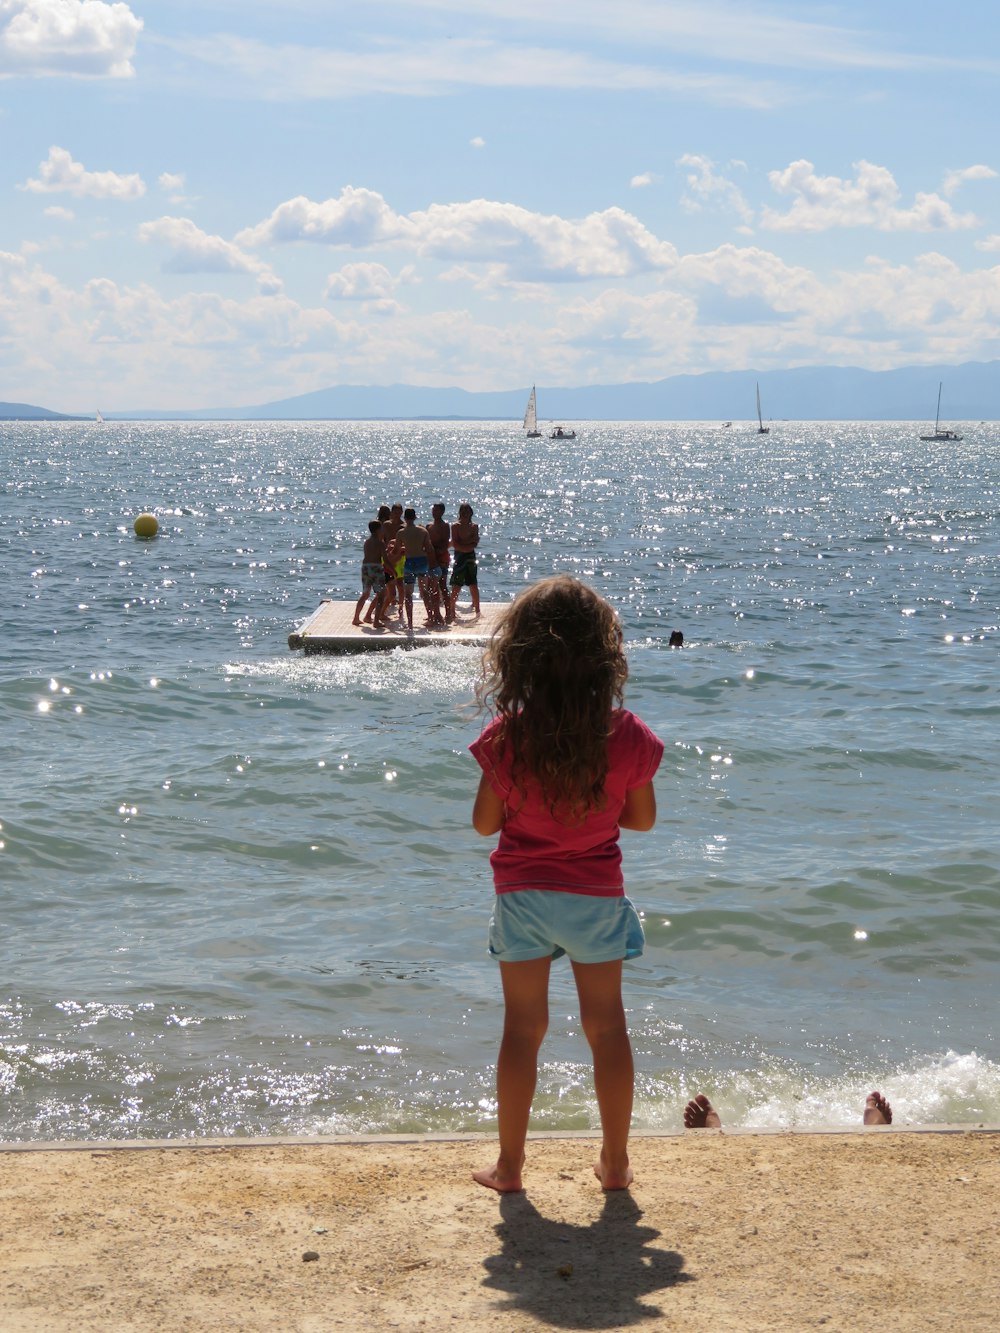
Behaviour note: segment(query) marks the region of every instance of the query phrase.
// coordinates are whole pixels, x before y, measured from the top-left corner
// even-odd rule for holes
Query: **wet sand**
[[[707,1130],[633,1140],[634,1185],[629,1192],[604,1196],[591,1170],[598,1144],[587,1137],[531,1139],[523,1194],[501,1197],[470,1182],[470,1169],[492,1163],[492,1140],[261,1143],[247,1146],[0,1151],[0,1327],[7,1333],[232,1330],[495,1330],[652,1328],[727,1333],[877,1328],[886,1333],[958,1328],[968,1333],[997,1329],[996,1230],[1000,1182],[1000,1132],[919,1132],[882,1128],[845,1134],[736,1134]]]

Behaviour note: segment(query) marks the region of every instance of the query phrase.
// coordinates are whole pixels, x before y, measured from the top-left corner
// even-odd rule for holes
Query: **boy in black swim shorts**
[[[464,503],[459,506],[459,521],[452,525],[451,532],[455,555],[450,582],[451,590],[450,613],[454,616],[461,586],[468,586],[472,601],[472,608],[475,615],[480,615],[480,606],[477,576],[476,550],[479,543],[479,526],[472,521],[474,511],[470,504]]]

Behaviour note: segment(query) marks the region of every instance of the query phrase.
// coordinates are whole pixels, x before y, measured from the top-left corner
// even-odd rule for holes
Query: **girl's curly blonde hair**
[[[480,704],[500,720],[495,744],[510,747],[513,780],[523,795],[525,779],[536,780],[553,815],[571,823],[581,821],[590,809],[602,806],[608,766],[608,745],[614,709],[621,706],[628,672],[619,621],[613,608],[590,587],[569,576],[559,575],[544,579],[519,595],[497,625],[484,656],[476,694]]]

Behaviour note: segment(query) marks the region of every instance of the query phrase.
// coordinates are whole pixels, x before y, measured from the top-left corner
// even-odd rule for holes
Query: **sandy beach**
[[[845,1134],[733,1134],[709,1130],[633,1140],[634,1186],[629,1192],[603,1196],[591,1169],[598,1145],[589,1137],[532,1139],[523,1194],[501,1197],[470,1182],[469,1170],[491,1162],[491,1140],[274,1142],[249,1145],[8,1150],[0,1154],[0,1325],[6,1333],[45,1333],[49,1330],[234,1330],[598,1329],[824,1330],[995,1330],[996,1204],[1000,1194],[1000,1133],[981,1130],[935,1132],[880,1128]]]

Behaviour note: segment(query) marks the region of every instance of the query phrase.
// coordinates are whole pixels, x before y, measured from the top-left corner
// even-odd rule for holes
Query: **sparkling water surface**
[[[908,424],[776,423],[769,436],[696,424],[584,424],[573,444],[531,441],[507,423],[61,423],[0,426],[0,736],[0,1139],[31,1139],[490,1129],[500,1004],[497,970],[485,952],[491,846],[468,823],[477,770],[466,750],[481,722],[469,705],[478,653],[460,647],[308,659],[287,650],[287,635],[325,596],[354,600],[367,521],[380,502],[473,504],[482,527],[482,597],[504,602],[531,580],[562,569],[591,581],[621,612],[632,670],[627,702],[666,740],[654,832],[623,835],[628,891],[645,914],[647,953],[626,969],[626,998],[637,1056],[637,1125],[672,1130],[689,1095],[708,1090],[729,1125],[823,1127],[855,1123],[868,1088],[881,1087],[906,1121],[1000,1122],[997,986],[1000,957],[1000,850],[995,830],[1000,563],[997,426],[964,427],[960,444],[923,443]],[[557,965],[535,1127],[581,1129],[598,1123],[568,967]],[[159,514],[160,536],[140,542],[131,522],[145,508]],[[666,648],[672,628],[684,630],[685,650]]]

